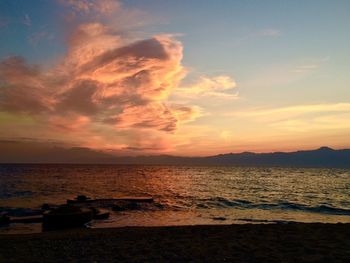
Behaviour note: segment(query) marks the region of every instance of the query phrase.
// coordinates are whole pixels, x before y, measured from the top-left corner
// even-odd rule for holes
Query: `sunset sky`
[[[350,1],[344,0],[265,0],[246,1],[172,0],[127,0],[123,1],[105,0],[0,0],[0,146],[9,142],[27,144],[29,149],[35,145],[52,145],[64,147],[86,147],[124,155],[161,154],[200,156],[231,152],[253,151],[257,152],[288,151],[317,148],[326,145],[337,149],[350,147]]]

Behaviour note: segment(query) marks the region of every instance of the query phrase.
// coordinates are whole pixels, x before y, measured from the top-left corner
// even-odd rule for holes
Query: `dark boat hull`
[[[81,212],[60,214],[54,213],[50,211],[44,212],[43,217],[43,229],[46,230],[52,230],[69,228],[82,227],[93,219],[93,214],[91,210],[89,209],[81,209]]]

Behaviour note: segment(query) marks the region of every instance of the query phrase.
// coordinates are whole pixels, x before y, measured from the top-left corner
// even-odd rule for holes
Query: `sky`
[[[258,152],[289,151],[318,148],[325,145],[337,149],[350,148],[350,46],[350,0],[314,0],[304,1],[268,0],[264,1],[154,0],[143,1],[91,0],[0,0],[0,145],[17,144],[36,146],[84,147],[122,155],[169,154],[187,156],[202,156],[222,153],[250,151]]]

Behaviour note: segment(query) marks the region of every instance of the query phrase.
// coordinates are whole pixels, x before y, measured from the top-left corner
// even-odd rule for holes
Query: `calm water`
[[[92,223],[92,227],[103,227],[133,225],[166,225],[199,224],[261,223],[279,221],[325,222],[350,222],[350,170],[320,169],[268,168],[210,167],[143,166],[99,165],[0,165],[0,210],[17,216],[31,211],[27,208],[36,209],[44,203],[65,203],[66,199],[82,194],[97,198],[125,196],[153,196],[156,202],[152,205],[147,205],[137,210],[121,212],[112,212],[111,219]]]

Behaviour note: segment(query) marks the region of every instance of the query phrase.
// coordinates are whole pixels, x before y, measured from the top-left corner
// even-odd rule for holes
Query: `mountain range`
[[[315,150],[307,150],[291,152],[255,153],[251,152],[235,153],[229,153],[203,157],[189,157],[165,155],[129,156],[116,156],[112,154],[87,148],[77,147],[70,148],[56,147],[52,147],[24,146],[20,143],[6,142],[0,142],[2,150],[0,150],[0,163],[83,163],[106,164],[127,164],[150,165],[174,165],[231,166],[256,166],[269,167],[273,166],[282,167],[308,167],[343,168],[350,168],[350,149],[335,150],[325,146]]]
[[[222,154],[204,157],[181,157],[165,155],[153,156],[121,157],[117,158],[117,163],[132,164],[151,164],[174,165],[208,165],[213,166],[217,165],[232,166],[260,166],[267,167],[271,166],[292,167],[318,167],[341,168],[350,168],[350,149],[336,150],[326,147],[322,147],[316,150],[289,152],[257,153],[250,152]]]

